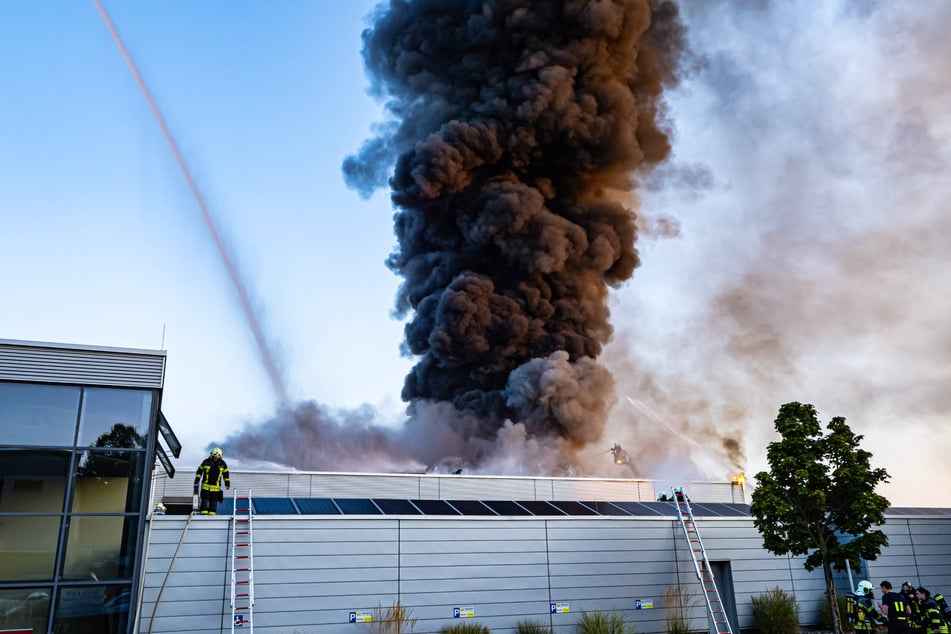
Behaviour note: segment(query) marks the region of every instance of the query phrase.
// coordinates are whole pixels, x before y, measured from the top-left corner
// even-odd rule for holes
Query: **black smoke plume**
[[[635,185],[635,172],[664,160],[671,151],[662,97],[664,88],[674,83],[684,38],[675,4],[645,0],[499,1],[393,0],[377,9],[374,25],[364,33],[364,56],[374,94],[384,100],[392,121],[343,164],[347,184],[368,196],[389,175],[398,244],[387,265],[404,279],[396,301],[397,316],[412,315],[405,329],[405,351],[419,359],[405,381],[402,395],[415,415],[421,403],[444,402],[465,415],[467,434],[479,439],[494,439],[507,420],[524,426],[530,437],[561,439],[572,451],[599,440],[614,397],[612,375],[594,360],[612,335],[607,302],[609,288],[629,280],[637,264],[635,213],[620,201]]]
[[[404,351],[418,358],[403,387],[409,417],[403,428],[385,428],[372,410],[334,411],[311,401],[281,407],[274,419],[226,439],[220,446],[247,462],[275,462],[303,469],[402,471],[435,470],[532,475],[593,473],[601,470],[577,456],[583,447],[599,441],[615,398],[611,373],[596,360],[612,334],[607,302],[609,289],[629,279],[639,262],[635,245],[638,221],[630,205],[636,178],[671,153],[662,91],[674,83],[685,36],[674,3],[644,0],[582,1],[444,0],[392,1],[378,7],[372,27],[363,33],[365,59],[373,94],[384,101],[391,118],[342,166],[347,183],[365,196],[388,182],[396,210],[395,227],[398,244],[387,265],[404,279],[396,301],[396,315],[407,318]]]

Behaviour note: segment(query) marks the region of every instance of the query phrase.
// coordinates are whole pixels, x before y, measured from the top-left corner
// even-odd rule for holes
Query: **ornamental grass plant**
[[[634,628],[625,621],[624,617],[619,613],[587,612],[583,613],[577,624],[577,628],[578,634],[634,634]]]
[[[487,626],[474,622],[462,622],[445,626],[440,630],[441,634],[489,634],[489,629]]]
[[[798,608],[793,598],[780,588],[776,587],[761,595],[752,597],[753,615],[761,634],[799,634],[799,619]]]
[[[538,621],[530,620],[522,620],[517,623],[516,630],[517,634],[552,634],[552,630],[551,627]]]

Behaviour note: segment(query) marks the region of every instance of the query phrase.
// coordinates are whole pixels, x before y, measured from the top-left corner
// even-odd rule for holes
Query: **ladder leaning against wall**
[[[688,500],[682,488],[674,488],[673,494],[679,520],[684,532],[698,578],[702,585],[704,600],[713,623],[716,634],[733,634],[730,624],[723,606],[705,550],[695,524],[693,514]]]
[[[253,562],[253,516],[251,494],[250,488],[247,496],[239,496],[235,490],[232,520],[231,551],[231,607],[232,611],[231,628],[232,633],[246,631],[253,632],[254,579]]]

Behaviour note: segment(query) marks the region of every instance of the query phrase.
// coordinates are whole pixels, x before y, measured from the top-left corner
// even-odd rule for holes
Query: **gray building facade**
[[[561,634],[573,633],[580,614],[587,612],[620,612],[640,634],[665,631],[673,607],[665,604],[669,587],[687,595],[686,623],[692,631],[708,631],[706,612],[692,560],[673,504],[655,502],[654,483],[632,480],[282,473],[234,472],[231,479],[238,490],[254,489],[255,631],[272,632],[357,634],[367,625],[350,622],[354,613],[365,615],[399,601],[417,620],[415,632],[433,632],[468,617],[494,631],[513,632],[520,620],[533,620]],[[231,631],[229,553],[230,517],[211,518],[157,517],[150,522],[140,618],[141,632],[192,632]],[[821,571],[805,572],[801,557],[777,557],[765,551],[737,486],[726,483],[685,483],[703,542],[736,631],[753,629],[752,598],[778,586],[797,599],[803,625],[818,624],[826,593]],[[907,579],[935,589],[951,587],[951,512],[923,509],[891,509],[885,527],[891,543],[879,559],[853,575],[853,582],[870,575],[876,585],[880,578]],[[160,479],[154,494],[172,504],[187,497],[187,483]],[[519,500],[526,508],[536,502],[552,501],[569,512],[514,513],[508,503]],[[443,500],[468,514],[440,510],[424,500]],[[409,499],[432,514],[398,512]],[[493,512],[482,514],[465,503],[483,500]],[[844,592],[851,588],[847,574],[841,574],[838,587]]]

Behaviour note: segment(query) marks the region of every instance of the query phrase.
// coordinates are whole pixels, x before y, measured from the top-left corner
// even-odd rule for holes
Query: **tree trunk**
[[[837,634],[844,634],[838,608],[838,603],[834,585],[834,581],[830,564],[826,560],[823,563],[823,569],[827,592],[829,599],[833,625],[833,631]]]

